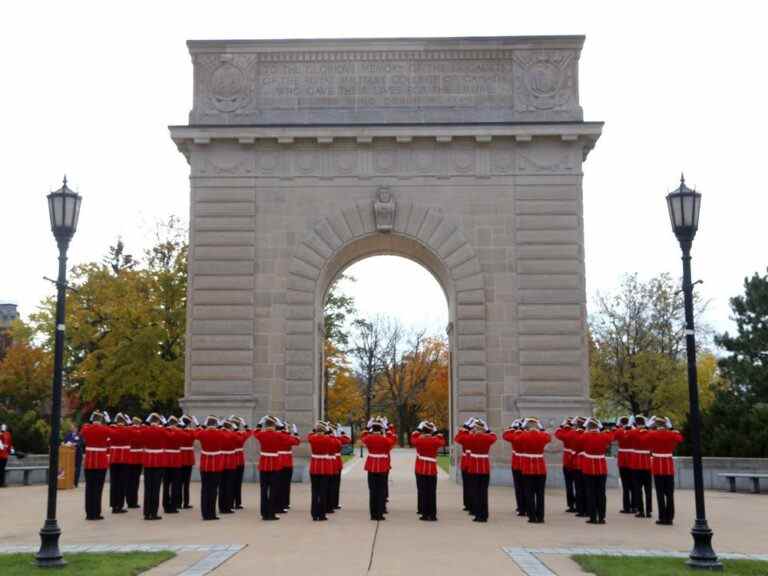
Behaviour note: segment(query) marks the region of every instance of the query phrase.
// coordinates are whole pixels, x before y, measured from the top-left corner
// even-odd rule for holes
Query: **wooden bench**
[[[23,476],[23,485],[28,486],[29,484],[29,477],[31,472],[39,470],[43,470],[46,471],[46,484],[47,482],[48,474],[48,469],[49,469],[47,465],[39,465],[35,466],[18,466],[10,467],[6,468],[6,474],[14,471],[18,471],[22,472]]]
[[[717,475],[726,478],[729,482],[730,492],[736,492],[736,478],[747,478],[752,480],[753,484],[753,493],[760,493],[760,478],[768,478],[768,474],[752,473],[721,473]]]

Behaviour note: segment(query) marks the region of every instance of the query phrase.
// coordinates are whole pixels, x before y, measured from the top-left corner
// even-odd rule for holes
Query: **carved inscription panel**
[[[326,42],[283,42],[273,46],[269,41],[232,43],[190,42],[195,70],[195,106],[191,116],[191,124],[285,124],[443,122],[464,123],[513,121],[581,121],[581,110],[578,104],[577,70],[581,38],[530,39],[520,42],[508,37],[495,44],[475,39],[449,39],[440,41],[440,50],[428,45],[422,50],[401,50],[393,40],[391,50],[370,50],[365,41],[346,41],[328,46]]]

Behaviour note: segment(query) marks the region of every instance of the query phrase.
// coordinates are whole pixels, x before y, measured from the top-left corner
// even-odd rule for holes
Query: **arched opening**
[[[318,318],[324,319],[318,344],[318,367],[315,380],[318,414],[332,419],[341,413],[347,416],[347,424],[361,425],[371,414],[384,414],[397,424],[400,443],[407,443],[407,433],[422,419],[434,420],[449,435],[454,422],[454,392],[452,319],[453,285],[450,276],[438,257],[416,240],[395,234],[377,234],[354,240],[331,258],[321,275],[318,289]],[[354,318],[345,318],[344,335],[338,332],[339,326],[328,322],[333,313],[324,314],[329,298],[338,306],[340,297],[351,296],[356,300]],[[344,279],[349,275],[356,277],[356,283]],[[344,395],[356,395],[345,400]]]

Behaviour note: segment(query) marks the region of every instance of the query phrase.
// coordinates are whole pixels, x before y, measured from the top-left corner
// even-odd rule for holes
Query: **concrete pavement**
[[[352,460],[342,480],[342,510],[323,523],[311,522],[309,511],[309,485],[293,484],[292,510],[277,522],[260,522],[258,511],[258,485],[248,483],[244,488],[245,510],[216,522],[201,522],[198,508],[156,522],[143,522],[139,510],[117,516],[106,513],[103,522],[86,522],[83,518],[83,488],[59,493],[59,517],[63,532],[62,544],[158,544],[243,544],[247,547],[217,569],[216,576],[238,576],[256,570],[271,574],[395,575],[428,571],[449,576],[481,571],[486,575],[502,574],[515,576],[522,573],[503,547],[551,548],[577,547],[654,548],[686,551],[691,545],[689,530],[693,519],[693,493],[678,490],[676,527],[657,527],[653,521],[618,514],[619,493],[609,490],[609,512],[607,525],[589,526],[565,512],[563,491],[548,491],[546,524],[532,526],[514,514],[514,496],[511,487],[495,487],[490,490],[491,519],[488,524],[476,524],[461,509],[461,488],[443,474],[438,485],[439,523],[420,522],[415,511],[414,451],[396,450],[393,454],[393,470],[391,476],[389,514],[385,522],[377,523],[369,521],[365,475],[360,458]],[[720,552],[768,553],[764,537],[768,524],[768,495],[708,491],[707,498],[709,523],[715,531],[714,547]],[[0,541],[4,544],[36,544],[45,513],[45,490],[43,486],[0,489]],[[197,498],[199,484],[192,487]]]

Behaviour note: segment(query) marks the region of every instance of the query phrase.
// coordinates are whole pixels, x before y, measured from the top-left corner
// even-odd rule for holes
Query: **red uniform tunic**
[[[497,436],[492,433],[480,432],[478,433],[470,433],[461,439],[464,445],[471,453],[468,472],[472,474],[481,475],[490,474],[490,464],[489,453],[491,446],[497,441]]]
[[[525,475],[546,475],[547,471],[544,456],[544,450],[547,444],[551,441],[551,437],[549,433],[537,430],[525,430],[520,433],[519,440],[516,444],[517,448],[517,455],[521,462],[521,472]]]
[[[223,469],[223,464],[224,460],[221,455],[222,445],[222,439],[221,432],[214,428],[205,428],[195,432],[195,438],[199,443],[201,448],[199,468],[201,472],[221,472]]]
[[[167,437],[166,430],[158,426],[148,426],[142,429],[141,434],[142,442],[144,446],[143,457],[143,466],[146,468],[162,468],[166,466],[166,461],[165,452],[167,441]]]
[[[293,468],[293,447],[300,444],[301,439],[286,431],[282,432],[285,444],[279,452],[280,458],[280,464],[281,468]]]
[[[630,433],[632,429],[622,428],[617,428],[614,433],[614,437],[618,444],[617,464],[619,468],[627,468],[632,469],[633,467],[634,442]]]
[[[445,441],[443,437],[439,435],[435,436],[427,435],[422,435],[418,432],[414,432],[411,437],[411,444],[416,448],[417,454],[415,462],[415,474],[420,475],[433,476],[437,476],[437,451],[445,445]]]
[[[361,440],[368,450],[368,454],[365,465],[365,470],[374,473],[385,473],[389,471],[391,467],[390,460],[390,452],[396,442],[396,438],[392,435],[384,435],[363,433]]]
[[[511,444],[512,449],[511,460],[511,466],[512,470],[522,470],[522,459],[517,455],[520,448],[518,444],[521,438],[521,430],[506,430],[503,435],[502,438]]]
[[[131,450],[130,442],[132,434],[131,428],[124,425],[115,425],[110,428],[110,448],[109,452],[110,458],[110,464],[131,464],[130,448]]]
[[[650,443],[649,430],[645,428],[640,428],[629,431],[630,442],[632,443],[633,449],[631,453],[631,468],[638,470],[651,470],[651,448]]]
[[[6,431],[7,432],[0,432],[0,460],[7,460],[13,447],[11,433]]]
[[[614,439],[614,432],[608,432],[588,431],[583,433],[581,441],[583,452],[581,460],[581,470],[584,475],[594,476],[601,475],[607,475],[606,451]]]
[[[563,448],[562,465],[564,469],[573,469],[574,452],[572,439],[573,432],[574,432],[572,428],[565,428],[561,427],[556,430],[555,437],[563,443]]]
[[[165,428],[166,436],[166,444],[164,452],[165,458],[165,466],[169,468],[178,468],[182,466],[182,461],[181,448],[184,438],[182,430],[175,428]]]
[[[96,423],[94,424],[87,424],[82,427],[81,436],[84,440],[85,444],[85,454],[84,469],[107,469],[109,466],[109,446],[111,431],[109,427],[102,424]]]
[[[253,437],[259,442],[261,450],[259,462],[259,470],[266,472],[278,471],[281,469],[280,456],[279,452],[287,446],[285,435],[281,432],[270,430],[257,431],[253,432]]]
[[[335,474],[335,451],[340,445],[338,439],[328,435],[322,434],[310,433],[307,438],[311,451],[311,455],[309,473],[313,475],[326,476]]]
[[[130,447],[129,464],[136,465],[143,465],[143,448],[144,448],[142,436],[143,427],[133,425],[127,429],[130,431],[129,440]]]
[[[338,448],[334,451],[335,458],[334,462],[335,474],[340,474],[343,469],[343,460],[341,456],[341,449],[343,445],[349,444],[351,441],[351,439],[343,433],[335,437],[338,441]]]
[[[181,429],[177,431],[180,438],[181,462],[181,466],[195,466],[195,460],[194,445],[195,435],[193,430],[185,429]]]
[[[469,470],[470,466],[471,452],[468,451],[462,440],[470,433],[462,428],[454,437],[454,443],[460,445],[462,449],[462,453],[460,461],[460,467],[461,471],[466,472]]]
[[[585,431],[580,429],[575,429],[568,437],[573,451],[571,463],[572,469],[580,471],[582,470],[583,454],[584,454],[583,439]]]
[[[683,437],[678,431],[672,430],[654,430],[649,432],[650,444],[652,463],[652,474],[655,476],[673,476],[675,472],[673,454],[678,444],[683,441]]]
[[[238,441],[236,449],[236,467],[245,467],[245,460],[244,445],[251,436],[251,432],[244,430],[236,432]]]

